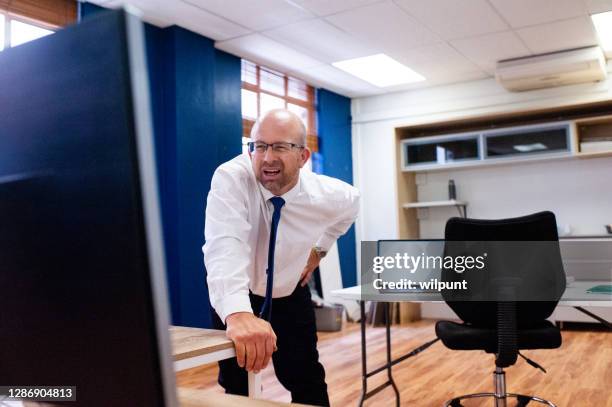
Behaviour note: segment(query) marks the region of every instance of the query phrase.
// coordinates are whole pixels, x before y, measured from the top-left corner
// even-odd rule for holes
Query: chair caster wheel
[[[531,398],[530,397],[522,396],[518,395],[520,396],[517,396],[517,402],[516,407],[526,407],[531,400]]]

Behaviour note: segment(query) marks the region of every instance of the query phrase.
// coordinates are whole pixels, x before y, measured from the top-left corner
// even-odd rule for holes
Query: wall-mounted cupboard
[[[569,122],[558,122],[558,123],[523,126],[456,134],[406,139],[401,141],[401,154],[402,170],[407,171],[421,171],[447,168],[451,167],[490,164],[504,162],[564,157],[573,155],[574,125]]]
[[[461,132],[439,133],[432,135],[412,134],[408,137],[402,137],[408,128],[398,128],[401,171],[425,171],[450,168],[516,162],[527,160],[541,160],[559,158],[585,158],[607,156],[612,156],[612,115],[605,115],[531,124],[504,127],[493,125]]]

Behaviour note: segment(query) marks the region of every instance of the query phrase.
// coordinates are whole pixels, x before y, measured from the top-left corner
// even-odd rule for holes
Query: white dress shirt
[[[270,230],[273,207],[269,199],[274,196],[257,181],[248,154],[243,154],[217,167],[213,176],[207,200],[205,227],[205,243],[203,247],[210,301],[223,322],[228,315],[237,312],[253,312],[249,298],[249,290],[260,296],[265,296],[267,278],[266,273]],[[345,233],[357,217],[359,206],[359,193],[356,188],[337,179],[301,170],[297,185],[282,196],[286,203],[282,208],[275,246],[273,298],[289,296],[296,287],[311,250],[316,245],[327,251],[340,235]]]

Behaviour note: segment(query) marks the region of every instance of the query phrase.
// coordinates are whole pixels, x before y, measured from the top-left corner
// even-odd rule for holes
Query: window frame
[[[33,26],[50,31],[55,32],[62,27],[53,26],[53,25],[38,21],[25,17],[21,16],[17,16],[13,14],[4,12],[3,10],[0,10],[0,14],[4,16],[4,37],[3,50],[5,50],[14,47],[11,44],[11,22],[14,21]]]
[[[318,151],[318,138],[316,130],[316,114],[315,91],[313,87],[302,80],[259,65],[246,59],[241,59],[241,90],[247,90],[255,93],[257,100],[257,117],[261,116],[261,95],[264,94],[283,99],[286,109],[290,103],[299,106],[307,110],[307,147],[314,152]],[[261,88],[261,71],[265,71],[283,78],[283,88],[284,94],[281,94]],[[289,80],[295,80],[303,83],[306,87],[307,100],[305,100],[289,96]],[[242,73],[244,69],[245,63],[255,67],[255,84],[242,80]],[[243,127],[243,138],[249,138],[252,127],[256,121],[243,115],[242,117]]]
[[[36,1],[12,0],[0,0],[0,14],[4,16],[4,36],[3,49],[11,48],[10,41],[11,43],[11,22],[16,21],[43,29],[55,32],[61,28],[77,21],[77,0],[40,0]]]

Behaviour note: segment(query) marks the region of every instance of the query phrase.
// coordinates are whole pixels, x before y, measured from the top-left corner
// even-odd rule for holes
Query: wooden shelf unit
[[[462,217],[467,218],[467,202],[463,201],[451,200],[441,201],[419,202],[415,202],[405,203],[401,206],[405,209],[410,209],[414,208],[418,209],[422,208],[445,207],[453,206],[457,208]]]
[[[574,133],[575,135],[576,156],[583,158],[594,158],[599,157],[612,156],[612,115],[600,117],[576,120],[575,123],[576,129]],[[610,144],[609,148],[604,151],[592,151],[586,152],[582,151],[582,143],[587,142],[596,142],[599,141],[606,141]]]
[[[404,207],[406,203],[418,202],[416,179],[416,172],[412,170],[408,171],[402,171],[402,140],[434,136],[446,134],[495,129],[525,125],[563,121],[573,121],[575,126],[584,126],[592,130],[600,126],[604,127],[609,124],[612,130],[612,100],[586,104],[535,110],[504,113],[487,116],[479,116],[443,122],[424,123],[395,127],[396,168],[398,225],[399,239],[416,239],[420,238],[419,224],[416,207]],[[612,152],[583,153],[579,152],[580,128],[574,130],[575,138],[572,142],[572,157],[591,158],[605,156],[612,156]],[[419,304],[401,303],[401,321],[420,319],[420,308]]]
[[[402,134],[396,130],[395,139],[396,149],[396,173],[398,197],[399,202],[397,206],[399,224],[398,229],[400,239],[418,239],[420,235],[419,226],[419,222],[416,215],[416,209],[404,210],[401,204],[407,202],[414,202],[418,200],[417,193],[416,176],[416,172],[406,172],[401,170],[401,139]],[[399,303],[400,319],[400,323],[404,323],[419,320],[421,319],[420,304],[403,302]]]
[[[446,201],[441,201],[419,202],[411,202],[402,204],[403,208],[422,208],[435,207],[458,206],[467,206],[467,202],[463,201],[453,200],[448,200]]]

